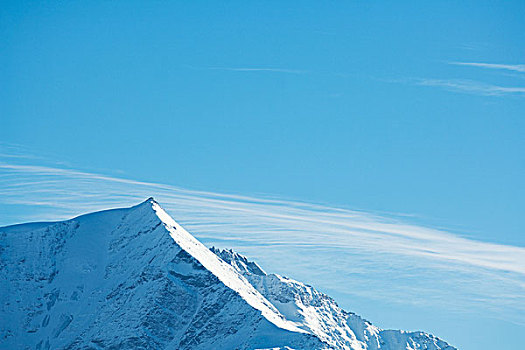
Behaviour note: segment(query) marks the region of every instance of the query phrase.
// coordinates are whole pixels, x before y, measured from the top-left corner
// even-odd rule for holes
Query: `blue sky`
[[[117,195],[107,183],[92,184],[95,195],[80,185],[88,180],[70,175],[72,170],[188,189],[266,198],[275,197],[325,204],[323,208],[347,208],[402,219],[418,227],[429,227],[470,239],[465,245],[483,242],[524,248],[525,148],[525,3],[521,1],[495,2],[412,2],[250,3],[93,1],[72,3],[5,1],[0,7],[0,118],[1,164],[51,167],[70,171],[54,178],[55,187],[39,193],[14,181],[23,174],[33,184],[49,176],[30,168],[0,168],[2,192],[0,225],[35,218],[68,216],[106,204],[131,204],[148,189],[170,201],[170,195],[155,188],[116,187],[135,194],[112,202],[102,196],[103,191]],[[505,315],[511,308],[486,313],[484,318],[446,304],[447,288],[439,288],[435,307],[393,302],[384,295],[366,297],[328,286],[328,279],[306,273],[307,266],[281,268],[291,276],[313,282],[371,320],[389,327],[424,328],[465,349],[487,349],[495,343],[488,330],[496,333],[502,348],[516,348],[525,320]],[[387,274],[377,264],[372,267],[386,274],[373,277],[386,280],[376,288],[402,287],[411,281],[406,275]],[[271,265],[271,254],[251,251],[237,239],[231,244]],[[459,288],[452,291],[459,301],[467,298],[474,290]],[[74,188],[82,201],[56,195]],[[347,263],[358,247],[350,246],[341,257]],[[471,284],[482,273],[478,270],[464,279]],[[219,237],[207,236],[209,228],[199,238],[215,243]],[[312,264],[325,262],[323,254],[312,256]],[[43,194],[56,196],[51,204],[35,205],[46,201]],[[459,319],[473,324],[458,332]],[[399,270],[410,267],[409,262],[401,259]],[[67,203],[68,210],[60,209],[60,199]],[[523,261],[520,249],[514,265]],[[25,203],[13,204],[15,194]],[[195,219],[188,211],[182,219]],[[183,210],[174,201],[172,210]],[[359,259],[367,250],[356,250]],[[80,204],[92,200],[93,207]],[[431,311],[434,317],[420,316]],[[514,281],[524,282],[521,274]]]

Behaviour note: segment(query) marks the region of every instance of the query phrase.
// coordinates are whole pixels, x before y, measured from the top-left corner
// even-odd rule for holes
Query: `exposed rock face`
[[[342,310],[331,298],[297,281],[264,272],[257,264],[234,252],[206,248],[168,216],[152,198],[132,208],[111,210],[85,215],[65,222],[24,224],[0,228],[0,348],[13,349],[269,349],[426,349],[430,350],[453,349],[442,340],[421,332],[383,331],[356,315]]]

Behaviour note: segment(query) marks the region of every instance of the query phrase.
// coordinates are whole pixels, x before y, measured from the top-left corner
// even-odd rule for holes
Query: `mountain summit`
[[[454,350],[446,342],[426,333],[379,329],[355,314],[343,310],[329,297],[304,284],[282,276],[266,273],[259,265],[230,250],[208,249],[173,220],[152,197],[132,208],[108,210],[85,215],[64,222],[23,224],[0,228],[0,348],[11,349],[295,349],[399,350],[403,349]]]

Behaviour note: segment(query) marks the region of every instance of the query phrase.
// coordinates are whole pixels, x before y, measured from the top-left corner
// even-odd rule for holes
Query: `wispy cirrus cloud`
[[[496,64],[492,63],[472,62],[465,62],[454,61],[450,62],[447,62],[452,65],[465,66],[484,68],[489,69],[493,69],[508,70],[523,73],[525,73],[525,65],[523,64]]]
[[[520,95],[525,96],[525,87],[513,87],[494,85],[472,80],[452,79],[413,79],[414,84],[422,86],[439,87],[444,88],[448,90],[488,96],[515,95]]]
[[[484,96],[510,96],[512,95],[521,97],[525,96],[525,86],[511,86],[484,82],[479,80],[448,78],[406,78],[402,79],[393,79],[387,80],[383,79],[383,81],[394,83],[402,83],[420,86],[435,87],[445,89],[449,91],[465,93]],[[501,64],[474,62],[451,61],[446,64],[468,67],[476,67],[486,69],[512,71],[514,75],[521,77],[521,73],[525,73],[525,65],[519,64]]]
[[[165,184],[133,180],[78,170],[39,164],[16,164],[12,158],[2,158],[0,162],[0,208],[16,208],[4,211],[0,224],[40,220],[59,220],[83,213],[101,209],[133,205],[153,195],[169,213],[205,244],[233,248],[255,259],[269,270],[312,283],[323,290],[338,293],[341,305],[349,307],[356,296],[389,302],[432,305],[459,312],[478,309],[520,323],[525,323],[525,248],[484,242],[468,239],[449,232],[413,224],[397,218],[365,212],[277,198],[262,198],[189,190]]]

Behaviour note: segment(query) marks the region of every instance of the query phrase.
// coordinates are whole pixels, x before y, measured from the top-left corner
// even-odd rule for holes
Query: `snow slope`
[[[343,310],[329,297],[304,284],[281,276],[265,273],[257,264],[234,252],[208,249],[174,221],[152,198],[132,208],[110,210],[84,215],[64,222],[23,224],[0,228],[0,348],[5,349],[238,349],[426,349],[431,350],[454,349],[443,341],[425,333],[381,330],[358,316]]]
[[[333,299],[309,286],[295,280],[275,274],[268,274],[259,266],[245,257],[231,250],[221,250],[211,247],[212,251],[235,268],[240,273],[289,320],[293,321],[301,329],[315,335],[334,349],[390,350],[405,349],[423,349],[434,350],[445,349],[450,350],[454,348],[438,338],[423,332],[409,332],[394,330],[383,330],[373,325],[356,314],[341,309]]]

